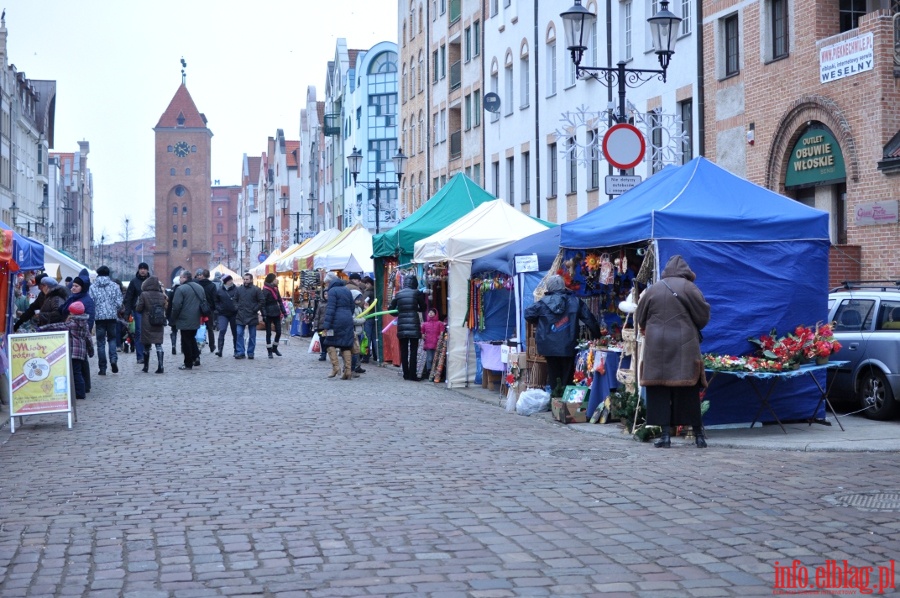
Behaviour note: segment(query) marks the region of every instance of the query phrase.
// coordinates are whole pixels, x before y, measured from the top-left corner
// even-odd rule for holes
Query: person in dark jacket
[[[216,355],[221,357],[224,346],[224,342],[226,331],[230,328],[232,336],[233,353],[236,354],[237,341],[236,320],[237,308],[235,302],[235,297],[237,289],[233,282],[233,277],[229,275],[225,275],[222,279],[222,284],[216,291],[215,299],[218,334],[218,341]]]
[[[404,380],[418,381],[417,362],[418,343],[421,337],[421,324],[427,309],[427,305],[424,294],[418,290],[418,279],[415,275],[407,277],[404,281],[404,287],[394,297],[389,306],[389,310],[397,310],[397,336],[399,343],[403,376]]]
[[[646,388],[647,408],[646,424],[662,426],[662,437],[654,443],[659,448],[670,448],[670,426],[675,425],[693,425],[696,446],[704,449],[707,445],[703,431],[699,392],[707,384],[700,347],[699,332],[710,320],[710,307],[702,293],[694,283],[696,276],[681,255],[675,255],[670,258],[661,274],[658,282],[652,285],[641,295],[635,314],[635,324],[644,334],[644,349],[639,371],[640,384]]]
[[[70,304],[67,309],[67,316],[65,320],[39,327],[37,331],[60,331],[65,330],[69,332],[69,341],[70,361],[75,398],[82,401],[89,391],[87,381],[83,379],[84,372],[89,371],[87,361],[94,353],[90,330],[87,323],[88,317],[84,310],[84,306],[79,300]]]
[[[338,358],[339,351],[344,366],[341,378],[345,380],[350,380],[352,376],[352,349],[354,341],[354,329],[353,316],[355,307],[351,292],[346,287],[344,282],[333,272],[329,272],[324,279],[328,292],[328,301],[323,322],[324,332],[319,334],[327,344],[327,351],[332,363],[333,370],[328,377],[333,378],[340,372],[340,364]]]
[[[282,321],[287,315],[282,298],[276,284],[276,276],[273,272],[265,276],[263,290],[263,304],[262,313],[264,320],[266,336],[267,353],[270,359],[275,355],[282,356],[278,349],[279,342],[282,334]],[[272,337],[273,327],[275,332],[274,341]]]
[[[13,327],[14,332],[17,332],[21,325],[31,320],[35,315],[41,309],[46,296],[40,284],[43,279],[49,275],[44,273],[40,273],[35,276],[35,284],[37,284],[40,291],[35,298],[16,320]]]
[[[139,297],[142,291],[143,282],[146,281],[150,274],[150,270],[148,264],[141,262],[138,267],[135,277],[130,282],[127,288],[123,301],[123,306],[125,311],[124,316],[126,320],[132,313]],[[143,363],[143,346],[138,340],[141,336],[141,318],[134,318],[135,331],[134,329],[136,355],[138,363]]]
[[[249,273],[244,273],[242,285],[236,289],[234,300],[237,312],[235,317],[236,323],[237,337],[235,353],[235,359],[254,359],[258,319],[262,309],[263,301],[262,291],[253,284],[253,276]],[[245,355],[244,336],[245,329],[248,337]]]
[[[69,307],[75,302],[83,303],[84,313],[87,316],[88,328],[89,333],[93,331],[96,312],[93,299],[89,293],[91,283],[87,269],[83,268],[78,275],[72,281],[70,288],[70,294],[59,311],[64,317],[70,316]],[[85,392],[90,393],[91,389],[91,378],[88,358],[79,362],[84,369],[83,375],[85,388]]]
[[[203,289],[200,285],[193,281],[190,271],[184,270],[180,276],[180,284],[173,296],[172,317],[176,327],[181,333],[181,347],[184,361],[179,370],[189,370],[200,366],[200,354],[196,339],[196,334],[201,324],[200,301],[205,297]]]
[[[162,345],[164,339],[165,323],[159,324],[153,324],[150,319],[151,314],[156,307],[162,307],[163,312],[165,312],[167,301],[165,292],[157,277],[149,276],[142,285],[142,291],[135,306],[135,313],[139,315],[142,321],[141,330],[141,337],[137,340],[144,345],[144,357],[142,371],[146,373],[149,369],[150,350],[151,345],[155,345],[158,364],[155,374],[163,374],[164,351]]]
[[[207,319],[205,324],[207,329],[207,340],[211,353],[216,353],[215,323],[216,325],[215,316],[216,309],[215,296],[217,288],[215,283],[209,279],[210,273],[207,269],[200,268],[195,271],[194,281],[203,288],[209,308],[213,314]]]
[[[579,329],[578,322],[585,323],[594,339],[600,336],[600,328],[597,320],[585,303],[568,290],[562,277],[558,275],[552,275],[548,280],[544,297],[527,308],[524,315],[525,320],[536,325],[535,335],[536,351],[547,360],[548,383],[551,387],[551,397],[561,397],[565,386],[574,379],[574,362]]]
[[[66,319],[61,310],[69,296],[68,290],[51,277],[47,276],[42,279],[40,284],[41,292],[44,296],[43,303],[43,307],[33,320],[33,326],[42,326],[54,323],[62,322]]]

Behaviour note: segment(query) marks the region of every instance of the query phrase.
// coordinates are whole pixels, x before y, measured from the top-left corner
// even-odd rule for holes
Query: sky
[[[251,2],[225,0],[5,0],[8,60],[29,79],[57,81],[53,152],[76,152],[81,139],[89,142],[88,166],[94,178],[94,239],[124,240],[126,216],[132,239],[153,235],[150,226],[154,218],[154,127],[181,83],[181,58],[187,62],[186,85],[212,132],[212,179],[222,185],[240,185],[242,155],[258,156],[267,149],[267,139],[283,128],[287,140],[299,139],[300,113],[305,104],[307,86],[316,86],[317,100],[323,101],[327,62],[333,60],[337,38],[345,38],[349,49],[367,49],[381,41],[397,41],[397,0],[258,0]]]

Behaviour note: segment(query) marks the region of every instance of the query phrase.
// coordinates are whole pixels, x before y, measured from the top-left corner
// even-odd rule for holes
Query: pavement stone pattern
[[[700,450],[676,439],[671,450],[603,435],[583,434],[540,415],[525,417],[504,412],[496,394],[479,389],[457,392],[432,383],[403,381],[396,367],[370,364],[358,380],[325,379],[329,367],[307,351],[308,340],[294,339],[271,361],[262,349],[253,362],[203,353],[201,368],[178,372],[179,357],[166,353],[166,374],[141,373],[133,354],[119,354],[120,373],[93,377],[93,391],[78,406],[78,421],[70,432],[63,414],[32,416],[11,436],[7,419],[0,433],[0,596],[169,598],[218,596],[293,597],[409,596],[496,598],[526,596],[758,596],[774,594],[775,565],[798,561],[811,571],[832,559],[856,566],[884,566],[900,552],[900,519],[895,512],[872,512],[834,505],[825,498],[843,492],[900,491],[897,453],[797,452],[716,447]]]

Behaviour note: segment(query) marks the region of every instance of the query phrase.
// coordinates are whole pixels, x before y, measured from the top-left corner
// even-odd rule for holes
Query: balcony
[[[324,136],[341,136],[341,116],[338,112],[334,114],[326,114],[324,117]]]
[[[458,130],[450,134],[450,156],[449,156],[451,160],[460,158],[462,151],[462,130]]]
[[[450,91],[458,90],[461,86],[461,61],[458,60],[450,65]]]

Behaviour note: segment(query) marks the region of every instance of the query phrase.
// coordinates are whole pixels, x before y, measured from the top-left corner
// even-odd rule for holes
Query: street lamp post
[[[127,217],[125,220],[125,246],[124,253],[125,257],[124,262],[124,271],[127,272],[129,271],[128,256],[129,229],[129,220]]]
[[[255,227],[251,226],[249,230],[249,245],[252,251],[252,247],[255,243],[259,243],[261,248],[260,251],[265,253],[265,238],[258,241],[254,241],[256,231]]]
[[[300,240],[300,216],[311,216],[312,212],[304,213],[299,212],[295,213],[289,213],[289,197],[284,196],[281,199],[283,214],[289,217],[295,217],[296,223],[294,238],[294,244],[299,244]]]
[[[400,182],[405,172],[405,167],[408,157],[402,153],[402,149],[398,149],[397,153],[392,159],[397,179],[397,183],[382,183],[378,177],[372,182],[357,180],[362,161],[362,152],[354,146],[352,153],[347,158],[348,166],[353,178],[355,185],[360,185],[367,189],[375,188],[375,229],[376,234],[380,234],[380,192],[382,188],[389,189],[395,188],[399,189]]]
[[[99,262],[101,266],[102,265],[104,264],[103,259],[103,252],[105,240],[105,235],[103,234],[101,235],[100,246],[100,258]]]
[[[620,60],[615,68],[591,66],[581,66],[581,61],[587,48],[585,34],[590,35],[597,16],[582,6],[581,0],[575,0],[575,5],[560,15],[563,20],[567,46],[576,68],[576,76],[588,75],[609,88],[617,84],[619,100],[617,122],[622,123],[627,121],[625,105],[626,87],[635,88],[657,76],[666,82],[666,73],[677,38],[678,25],[683,20],[668,10],[669,0],[661,0],[659,11],[647,19],[650,26],[652,39],[661,69],[641,69],[625,68],[625,62]]]

